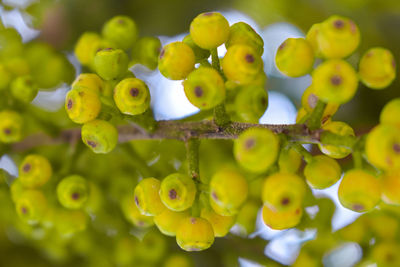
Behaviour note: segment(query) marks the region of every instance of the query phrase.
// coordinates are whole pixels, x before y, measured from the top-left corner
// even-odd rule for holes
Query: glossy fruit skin
[[[94,153],[98,153],[105,154],[111,152],[116,146],[118,142],[118,132],[114,125],[106,121],[97,119],[86,123],[82,127],[81,134],[82,140]]]
[[[165,77],[171,80],[181,80],[185,79],[194,68],[195,62],[195,55],[193,51],[190,46],[183,42],[174,42],[164,46],[161,51],[158,62],[158,67],[161,74]]]
[[[98,75],[103,79],[108,81],[114,79],[121,77],[127,72],[128,68],[128,56],[124,51],[120,49],[107,48],[101,50],[97,52],[94,58],[94,67]]]
[[[156,216],[154,218],[154,222],[157,227],[160,231],[162,233],[165,235],[170,236],[175,236],[179,228],[179,222],[190,216],[190,214],[189,210],[181,211],[177,212],[169,209],[164,209],[164,211]]]
[[[247,170],[256,173],[261,173],[267,170],[276,160],[278,156],[279,148],[279,139],[273,132],[268,129],[260,128],[251,128],[240,134],[239,138],[234,141],[234,154],[235,158],[242,167]]]
[[[247,198],[248,192],[248,184],[246,180],[238,171],[231,169],[226,168],[218,171],[212,176],[210,184],[210,193],[209,198],[210,204],[214,211],[219,214],[225,216],[231,216],[237,214],[241,206]]]
[[[113,96],[115,103],[120,111],[125,114],[130,115],[136,115],[144,113],[150,106],[150,100],[151,98],[149,89],[145,83],[141,80],[136,78],[126,78],[119,82],[115,88]]]
[[[3,110],[1,111],[0,112],[0,142],[5,143],[14,143],[20,141],[22,138],[23,119],[20,114],[14,111],[10,110]]]
[[[315,90],[313,86],[311,84],[303,93],[301,100],[302,107],[309,113],[311,113],[314,109],[319,99],[317,95],[315,94]],[[324,123],[328,120],[335,114],[338,109],[340,105],[338,104],[328,102],[323,113],[322,119],[322,123]]]
[[[183,211],[191,207],[195,199],[196,195],[196,186],[192,178],[186,175],[179,173],[174,173],[169,175],[162,180],[159,192],[161,200],[166,207],[174,211]]]
[[[396,63],[393,55],[390,50],[380,47],[374,47],[365,52],[361,59],[359,63],[359,75],[361,82],[371,89],[384,89],[392,83],[396,76]]]
[[[212,68],[208,67],[200,67],[189,74],[187,78],[183,83],[184,89],[186,96],[191,103],[195,106],[203,110],[207,109],[211,109],[219,104],[224,100],[226,95],[224,81],[218,71]]]
[[[57,196],[60,203],[64,207],[68,209],[79,209],[83,207],[87,200],[89,195],[89,186],[86,179],[79,175],[72,175],[62,179],[57,186]]]
[[[262,70],[263,64],[262,60],[260,56],[253,47],[246,45],[238,44],[230,47],[222,60],[221,65],[224,73],[228,79],[239,84],[248,84],[255,80],[255,79],[259,74]]]
[[[244,122],[254,123],[258,123],[260,119],[265,112],[268,106],[268,94],[266,90],[263,86],[255,85],[249,85],[247,86],[243,86],[237,89],[241,91],[239,91],[235,98],[234,105],[235,111],[237,116]]]
[[[386,103],[385,105],[381,111],[380,116],[380,123],[383,124],[392,124],[397,126],[400,127],[400,98],[395,98]]]
[[[317,35],[317,40],[319,49],[323,57],[331,59],[334,58],[344,58],[352,54],[356,50],[359,45],[360,41],[360,33],[358,28],[356,24],[351,20],[347,18],[340,16],[334,16],[330,17],[320,24],[320,29]]]
[[[299,175],[288,173],[275,173],[266,178],[263,185],[262,194],[262,198],[264,205],[270,207],[268,208],[274,211],[292,211],[296,209],[302,205],[306,192],[306,185],[303,179],[298,176]]]
[[[126,219],[131,223],[137,227],[142,228],[146,228],[151,226],[154,225],[153,217],[144,215],[141,214],[135,203],[133,194],[128,194],[122,199],[121,204],[121,208]]]
[[[394,125],[390,124],[379,124],[372,129],[368,134],[366,139],[365,150],[368,161],[375,166],[384,170],[396,170],[400,168],[400,152],[398,148],[400,143],[400,131],[398,127]]]
[[[314,60],[314,53],[309,43],[303,38],[288,38],[280,45],[277,51],[275,58],[275,62],[277,67],[281,72],[290,77],[300,77],[305,75],[311,72],[313,66]]]
[[[357,212],[363,212],[371,210],[377,205],[380,200],[381,196],[381,186],[379,180],[367,172],[361,169],[353,169],[346,172],[340,184],[338,193],[339,199],[342,205],[347,208]]]
[[[194,42],[200,47],[208,50],[216,48],[228,40],[229,32],[229,24],[227,20],[220,13],[216,12],[208,12],[200,14],[194,18],[190,25],[190,34]]]
[[[65,108],[69,117],[73,122],[81,124],[94,120],[99,115],[101,108],[101,103],[100,98],[97,92],[86,87],[79,86],[75,86],[67,93],[65,101]]]
[[[159,194],[161,183],[158,179],[152,178],[146,178],[141,180],[135,188],[134,193],[134,199],[137,206],[141,214],[148,216],[155,216],[162,213],[166,207],[161,201]]]
[[[193,51],[195,56],[196,62],[200,62],[199,61],[208,59],[210,56],[210,51],[206,49],[200,48],[193,40],[190,34],[187,34],[182,41],[184,43],[188,45]]]
[[[127,16],[115,16],[109,20],[105,23],[102,29],[102,35],[108,40],[116,44],[120,48],[125,50],[131,48],[136,40],[137,39],[138,31],[137,27],[135,23],[132,19]]]
[[[314,86],[315,94],[323,101],[327,103],[343,104],[351,100],[355,94],[357,90],[358,84],[358,78],[356,73],[352,66],[344,60],[336,59],[331,59],[333,60],[328,60],[319,65],[312,73],[312,85]]]
[[[257,51],[259,55],[262,55],[264,50],[264,42],[260,35],[256,33],[256,32],[251,26],[246,23],[242,22],[238,22],[230,26],[229,35],[228,39],[225,44],[225,46],[227,49],[232,46],[238,44],[242,44],[246,45],[251,46]]]
[[[382,200],[387,203],[389,204],[396,205],[400,205],[400,173],[397,171],[390,171],[386,173],[385,173],[382,178]]]
[[[155,70],[158,65],[158,59],[161,49],[162,45],[160,40],[156,37],[142,37],[136,41],[132,49],[132,57],[133,61],[145,66],[151,70]]]
[[[88,66],[92,64],[96,53],[98,48],[99,48],[101,42],[101,38],[100,35],[94,32],[84,32],[80,37],[75,46],[74,52],[79,62],[83,65],[84,65]]]
[[[19,167],[19,180],[24,187],[29,188],[37,188],[42,186],[48,182],[52,175],[52,167],[48,159],[40,155],[35,154],[31,154],[26,156],[22,162]]]
[[[323,155],[314,156],[312,161],[308,163],[304,169],[304,175],[308,184],[313,188],[318,189],[324,189],[329,187],[336,183],[340,179],[341,175],[341,169],[339,164],[333,159],[327,156]]]
[[[200,251],[204,250],[208,248],[213,244],[214,240],[214,234],[213,229],[210,223],[206,220],[202,218],[198,217],[187,217],[181,221],[178,230],[176,234],[176,239],[177,243],[183,250],[188,251]]]
[[[327,121],[322,127],[322,129],[342,136],[355,136],[354,131],[349,125],[343,122],[339,121]],[[331,145],[324,145],[318,144],[319,148],[321,152],[330,157],[337,159],[343,158],[350,154],[351,153],[351,149],[350,148],[342,147],[338,147]]]
[[[20,76],[16,78],[12,81],[10,86],[11,92],[12,95],[17,99],[22,102],[26,103],[30,103],[36,96],[38,92],[38,89],[31,76],[30,75],[26,75],[24,76]]]
[[[29,224],[37,224],[42,219],[45,214],[47,210],[47,201],[45,197],[41,191],[37,190],[25,190],[21,194],[16,201],[15,205],[17,214],[21,219]]]
[[[283,211],[275,211],[267,206],[268,205],[264,205],[262,211],[263,220],[265,224],[266,225],[271,228],[275,230],[282,230],[294,227],[300,222],[302,216],[303,210],[299,207],[295,209],[291,210]]]
[[[223,237],[227,235],[229,231],[235,223],[236,221],[236,216],[223,216],[215,212],[212,208],[208,207],[203,207],[201,210],[200,217],[207,220],[211,225],[213,229],[215,238],[216,237]]]
[[[90,89],[99,94],[103,92],[104,82],[97,74],[91,73],[80,73],[76,78],[73,83],[72,82],[71,88],[80,87],[84,87]]]

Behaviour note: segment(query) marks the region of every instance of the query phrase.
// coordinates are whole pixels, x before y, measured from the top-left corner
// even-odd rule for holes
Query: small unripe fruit
[[[142,80],[135,78],[127,78],[119,82],[115,88],[113,96],[116,104],[118,108],[122,113],[130,115],[136,115],[144,113],[148,109],[150,105],[150,92],[146,84]]]
[[[132,55],[133,61],[145,66],[151,70],[155,70],[158,65],[158,59],[162,46],[160,40],[156,37],[143,37],[136,41],[132,50]]]
[[[314,60],[314,53],[312,48],[306,40],[302,38],[288,38],[280,45],[277,51],[275,59],[276,65],[279,70],[286,75],[290,77],[299,77],[307,74],[311,72],[313,66]]]
[[[318,189],[324,189],[329,187],[336,183],[340,179],[341,175],[341,169],[339,164],[333,159],[327,156],[323,155],[318,155],[313,157],[312,161],[308,163],[304,169],[304,175],[306,179],[308,184],[312,187]]]
[[[158,68],[162,75],[169,79],[174,80],[180,80],[185,79],[194,68],[195,62],[195,55],[191,47],[183,42],[174,42],[164,46],[160,53],[158,64]]]
[[[178,173],[175,173],[168,176],[162,180],[159,194],[162,201],[166,207],[174,211],[182,211],[187,209],[192,206],[196,195],[196,186],[193,179],[186,175]]]
[[[400,127],[400,98],[395,98],[388,102],[383,108],[380,114],[380,123],[383,124],[392,124],[397,126]]]
[[[78,175],[72,175],[62,179],[57,186],[57,196],[60,203],[63,207],[70,209],[79,209],[83,207],[88,198],[89,192],[89,187],[87,181],[82,177]]]
[[[398,252],[399,250],[400,252],[400,245],[395,241],[384,240],[379,243],[375,244],[371,252],[371,257],[373,261],[376,265],[377,266],[381,267],[400,266],[400,256]]]
[[[71,88],[78,87],[84,87],[90,89],[99,94],[103,91],[103,87],[105,86],[103,81],[97,74],[91,73],[81,73],[74,81],[71,86]]]
[[[183,254],[174,253],[167,258],[162,266],[163,267],[194,267],[193,259],[185,254],[181,253]]]
[[[191,103],[195,106],[201,109],[209,109],[214,107],[221,103],[225,98],[225,88],[224,81],[220,74],[215,69],[207,67],[200,67],[189,74],[187,78],[183,83],[186,96]]]
[[[96,53],[100,46],[101,40],[101,36],[94,32],[84,32],[80,37],[75,46],[74,52],[79,62],[83,65],[84,65],[88,66],[92,64]]]
[[[224,57],[221,65],[224,73],[229,80],[236,82],[240,84],[248,84],[255,80],[255,79],[259,74],[262,70],[263,63],[260,55],[251,46],[238,44],[230,47]]]
[[[18,199],[23,193],[26,189],[22,184],[19,178],[15,179],[14,179],[10,187],[11,198],[13,202],[16,202]]]
[[[108,40],[116,44],[120,48],[125,50],[132,47],[137,37],[138,33],[137,27],[134,21],[130,18],[126,16],[115,16],[109,20],[105,23],[102,29],[102,35]]]
[[[183,219],[179,226],[178,230],[176,234],[176,239],[177,243],[183,250],[188,251],[199,251],[204,250],[208,248],[213,244],[214,240],[214,234],[213,229],[210,223],[206,220],[202,218],[198,217],[188,217]]]
[[[257,51],[259,55],[262,55],[264,50],[264,42],[260,35],[256,33],[254,29],[249,25],[243,22],[239,22],[230,26],[229,37],[225,44],[225,45],[227,49],[232,46],[237,44],[241,44],[251,46]]]
[[[105,80],[110,80],[118,78],[123,76],[127,72],[128,68],[128,56],[124,51],[120,49],[107,48],[101,50],[97,52],[94,58],[94,67],[98,75]]]
[[[12,96],[22,102],[27,103],[31,102],[36,96],[38,92],[38,89],[31,76],[28,75],[24,76],[20,76],[13,80],[10,86]]]
[[[35,190],[25,190],[18,198],[15,204],[17,213],[20,218],[30,224],[35,224],[39,222],[44,216],[47,210],[47,201],[45,197],[41,191]]]
[[[185,36],[183,40],[181,41],[183,42],[189,46],[190,46],[193,51],[195,55],[196,62],[200,62],[199,61],[208,59],[210,56],[210,51],[205,49],[200,48],[193,40],[190,35]]]
[[[280,172],[283,172],[296,173],[299,169],[302,162],[302,157],[295,149],[291,148],[287,149],[281,149],[279,156],[278,163]]]
[[[325,123],[322,127],[323,130],[328,131],[341,136],[355,136],[354,130],[347,124],[343,122],[339,121],[332,121]],[[352,152],[351,148],[335,146],[333,145],[326,145],[318,144],[320,151],[330,157],[339,159],[342,158],[346,157],[348,155]]]
[[[328,60],[324,62],[315,69],[312,74],[312,87],[313,85],[315,94],[323,101],[329,103],[339,104],[343,104],[351,100],[355,94],[357,90],[358,84],[358,80],[356,72],[350,64],[343,60],[333,59],[335,60]]]
[[[44,157],[40,155],[33,154],[26,156],[20,165],[19,170],[19,180],[24,187],[31,188],[35,188],[40,187],[46,183],[51,178],[52,174],[52,168],[49,161]]]
[[[273,132],[268,129],[260,128],[250,128],[242,133],[239,137],[234,143],[234,155],[236,159],[241,166],[247,170],[252,172],[259,173],[266,171],[276,160],[278,156],[279,148],[279,139]]]
[[[237,214],[241,206],[247,198],[248,192],[248,184],[245,178],[238,172],[234,170],[228,169],[221,169],[215,173],[212,177],[210,184],[210,194],[209,196],[210,204],[216,213],[226,216],[231,216]]]
[[[88,88],[79,86],[75,86],[74,88],[67,93],[65,103],[65,108],[70,119],[76,123],[82,124],[93,120],[99,115],[101,108],[101,103],[100,98],[97,92]]]
[[[111,152],[116,146],[118,142],[118,132],[114,125],[106,121],[97,119],[86,123],[82,127],[81,134],[83,142],[95,153],[101,153],[103,154]]]
[[[365,84],[368,87],[374,89],[383,89],[388,86],[392,83],[396,76],[396,65],[395,60],[392,53],[387,49],[379,47],[375,47],[370,49],[364,54],[359,63],[359,75],[361,82]]]
[[[354,211],[359,212],[363,212],[371,210],[377,205],[381,198],[381,186],[379,180],[367,172],[361,169],[353,169],[346,172],[340,184],[338,192],[338,196],[341,204],[345,207]]]
[[[306,35],[306,39],[311,46],[313,50],[315,57],[321,58],[322,57],[318,42],[318,40],[317,40],[319,32],[321,28],[321,24],[319,23],[315,24],[313,24],[309,30]]]
[[[159,194],[161,182],[157,179],[153,178],[146,178],[141,180],[135,188],[134,193],[134,200],[141,214],[148,216],[155,216],[162,213],[166,208],[162,202]]]
[[[196,18],[194,18],[190,25],[190,34],[194,42],[200,47],[204,49],[210,50],[216,48],[228,40],[229,32],[229,24],[227,20],[220,13],[216,12],[208,12],[199,14]]]
[[[144,215],[141,214],[138,208],[135,203],[134,196],[133,194],[129,194],[122,199],[121,206],[123,212],[126,219],[131,223],[137,227],[142,228],[146,228],[151,226],[155,223],[153,221],[153,217]]]
[[[22,137],[22,134],[23,120],[20,114],[14,111],[10,110],[2,110],[4,111],[0,111],[0,142],[7,143],[14,143],[20,141]]]
[[[237,217],[233,216],[224,216],[217,213],[212,209],[208,207],[206,207],[201,209],[201,212],[200,217],[206,219],[212,226],[214,233],[215,237],[223,237],[227,235],[229,231],[235,223]]]
[[[177,212],[169,209],[165,209],[163,212],[158,215],[154,217],[154,222],[159,230],[164,234],[168,236],[175,236],[177,231],[179,227],[179,222],[180,222],[191,215],[190,214],[189,210],[181,211]]]
[[[309,114],[313,111],[317,104],[319,99],[315,92],[314,86],[311,85],[304,91],[301,100],[302,106]],[[324,110],[322,117],[322,124],[323,124],[327,121],[335,114],[339,107],[339,104],[328,102]]]
[[[382,200],[386,202],[387,203],[395,205],[400,205],[400,176],[399,171],[395,171],[393,172],[389,172],[384,174],[382,178]]]
[[[5,89],[8,88],[8,87],[10,83],[12,78],[12,74],[8,71],[4,65],[0,63],[0,91]]]
[[[268,106],[268,95],[266,90],[263,86],[255,85],[248,85],[250,86],[245,86],[238,88],[239,91],[235,98],[234,105],[235,111],[237,116],[244,122],[254,123],[258,123],[260,118],[265,112]]]
[[[84,231],[87,227],[88,221],[88,215],[86,215],[83,211],[79,210],[68,210],[62,209],[64,210],[59,210],[56,215],[56,220],[55,227],[58,233],[62,236],[66,237],[70,237],[79,232],[80,232]]]
[[[300,222],[303,212],[301,208],[297,207],[296,209],[284,211],[275,211],[266,205],[263,206],[262,214],[264,223],[269,227],[275,230],[282,230],[294,227]]]

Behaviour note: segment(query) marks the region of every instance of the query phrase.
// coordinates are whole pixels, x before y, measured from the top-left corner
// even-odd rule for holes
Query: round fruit
[[[114,95],[113,95],[115,103],[120,111],[125,114],[132,115],[136,115],[144,113],[150,106],[150,98],[151,100],[150,92],[146,84],[142,80],[135,78],[126,78],[118,83],[114,90]]]
[[[134,193],[134,200],[141,214],[148,216],[155,216],[161,214],[166,208],[162,202],[159,195],[160,187],[161,183],[158,179],[152,178],[146,178],[141,180],[135,188]]]
[[[199,251],[204,250],[208,248],[213,244],[214,240],[214,234],[212,226],[208,221],[202,218],[198,217],[188,217],[183,219],[180,224],[176,234],[176,239],[177,243],[183,250],[188,251]]]
[[[164,46],[160,53],[158,63],[158,68],[162,75],[169,79],[174,80],[180,80],[185,79],[194,68],[195,62],[195,55],[193,51],[190,46],[183,42],[174,42]]]
[[[103,154],[111,152],[114,149],[118,142],[118,132],[116,128],[110,123],[106,121],[97,119],[83,124],[81,132],[82,140],[93,152],[98,153],[103,153]]]
[[[33,154],[26,156],[22,162],[19,167],[19,180],[24,187],[29,188],[35,188],[40,187],[46,183],[51,178],[52,174],[52,168],[50,162],[44,157],[40,155]]]
[[[263,220],[265,224],[266,225],[271,228],[275,230],[282,230],[294,227],[300,222],[302,215],[303,211],[299,206],[295,209],[286,211],[275,211],[269,207],[265,205],[264,204],[262,211]]]
[[[65,108],[70,119],[76,123],[82,124],[90,121],[95,119],[99,115],[101,108],[101,102],[99,96],[97,92],[86,87],[76,86],[67,93],[65,101]]]
[[[308,163],[304,169],[304,175],[308,184],[312,187],[316,189],[324,189],[329,187],[336,183],[340,179],[341,175],[341,169],[339,164],[333,159],[327,156],[323,155],[319,155],[313,157],[312,161]]]
[[[166,207],[174,211],[182,211],[187,209],[191,207],[193,203],[196,196],[196,186],[192,178],[186,175],[178,173],[174,173],[169,175],[162,180],[159,194],[162,201]]]
[[[59,183],[57,187],[57,196],[59,201],[63,207],[70,209],[79,209],[83,207],[88,198],[89,193],[89,189],[87,181],[82,177],[78,175],[72,175],[62,179]]]

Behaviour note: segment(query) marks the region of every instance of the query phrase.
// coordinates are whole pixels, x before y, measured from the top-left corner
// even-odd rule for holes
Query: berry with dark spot
[[[197,190],[196,191],[196,186],[192,178],[186,175],[178,173],[173,173],[164,178],[161,183],[159,195],[160,194],[161,201],[162,201],[166,207],[174,211],[182,211],[187,209],[192,206],[193,202],[194,202]]]
[[[180,224],[176,233],[176,239],[177,243],[183,250],[188,251],[200,251],[204,250],[208,248],[213,244],[214,240],[214,232],[211,224],[205,219],[198,217],[187,217],[182,220]]]
[[[161,183],[158,179],[152,178],[145,178],[139,182],[135,188],[134,193],[134,198],[137,206],[141,214],[148,216],[156,216],[162,213],[166,208],[161,200],[159,192],[160,192]]]
[[[239,22],[230,26],[229,35],[228,39],[225,44],[226,48],[230,49],[228,48],[234,45],[241,44],[251,46],[256,50],[259,55],[262,55],[264,50],[264,42],[260,35],[249,25],[243,22]]]
[[[138,34],[138,30],[136,24],[130,17],[126,16],[115,16],[109,20],[105,23],[102,29],[102,34],[104,37],[106,39],[117,45],[117,47],[126,50],[132,47],[137,38]]]
[[[144,113],[150,106],[150,102],[151,98],[149,89],[145,83],[141,80],[136,78],[126,78],[118,83],[114,90],[113,96],[115,103],[120,111],[125,114],[132,115],[136,115]]]
[[[184,79],[191,73],[194,68],[195,62],[195,54],[190,46],[183,42],[173,42],[163,47],[158,61],[158,66],[159,70],[163,76],[169,79],[174,80],[180,80]]]
[[[81,209],[88,199],[89,195],[89,187],[88,183],[84,177],[77,175],[72,175],[62,179],[57,186],[57,196],[60,203],[63,207],[70,209]]]
[[[101,153],[103,154],[111,152],[116,146],[118,142],[118,132],[114,125],[109,122],[104,120],[100,120],[96,119],[86,123],[82,126],[81,133],[82,141],[95,153]]]
[[[34,154],[30,154],[24,158],[19,168],[19,179],[24,187],[29,188],[37,188],[42,186],[48,182],[52,175],[52,167],[48,159],[40,155]]]

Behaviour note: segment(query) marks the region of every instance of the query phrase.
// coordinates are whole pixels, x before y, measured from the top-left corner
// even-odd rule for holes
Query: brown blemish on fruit
[[[309,106],[313,109],[314,109],[318,101],[318,97],[314,94],[310,94],[307,100]]]
[[[31,165],[28,163],[23,166],[23,171],[25,172],[29,172],[31,169]]]
[[[261,103],[263,107],[267,105],[267,99],[264,97],[261,98]]]
[[[295,213],[298,214],[300,213],[300,209],[296,209]]]
[[[110,47],[108,48],[101,49],[104,51],[110,51],[114,49]]]
[[[357,33],[356,32],[357,27],[356,27],[355,23],[351,22],[350,23],[350,29],[352,33],[353,34]]]
[[[80,194],[76,192],[74,192],[71,196],[72,199],[74,200],[78,200],[80,198]]]
[[[211,16],[215,13],[213,12],[207,12],[202,15],[204,16]]]
[[[201,97],[203,95],[203,91],[201,87],[200,86],[196,86],[194,89],[194,94],[195,92],[196,97]]]
[[[324,117],[323,117],[321,121],[322,125],[323,124],[328,121],[331,117],[332,116],[328,115]]]
[[[137,196],[136,195],[134,199],[136,204],[138,207],[139,205],[139,201]]]
[[[387,253],[385,257],[386,261],[387,262],[392,262],[395,258],[395,256],[393,254],[389,253],[388,254]]]
[[[332,85],[338,86],[339,85],[342,83],[342,79],[341,76],[337,75],[333,75],[335,76],[332,76],[330,80]]]
[[[3,130],[4,134],[9,135],[11,134],[11,129],[7,128],[4,128]]]
[[[130,91],[130,95],[133,97],[137,97],[139,94],[139,89],[137,88],[131,88]]]
[[[344,27],[344,21],[339,19],[337,21],[336,19],[333,23],[334,27],[338,29],[340,29]]]
[[[195,224],[196,222],[196,218],[193,218],[193,216],[190,220],[192,224]]]
[[[117,22],[120,24],[125,24],[125,20],[121,19],[120,18]]]
[[[356,211],[360,212],[360,211],[364,210],[364,206],[361,204],[355,203],[357,204],[353,204],[352,207],[353,210]]]
[[[246,140],[245,144],[245,148],[247,149],[251,149],[253,146],[254,148],[254,146],[256,142],[254,138],[250,138]]]
[[[23,214],[27,214],[28,213],[28,209],[27,208],[23,206],[22,208],[21,206],[21,211]]]
[[[214,190],[211,195],[214,200],[218,200],[218,197],[216,193],[215,192]]]
[[[253,63],[255,59],[254,60],[254,56],[250,54],[246,54],[245,58],[248,63]]]
[[[286,45],[286,42],[283,42],[278,48],[278,50],[282,50]]]
[[[163,58],[165,53],[165,49],[162,49],[160,53],[159,58],[162,59]]]
[[[290,199],[286,197],[285,196],[282,200],[281,198],[281,204],[285,206],[289,204],[290,203]]]
[[[80,97],[84,96],[84,92],[82,91],[81,90],[78,94],[80,95],[78,96],[82,96]]]
[[[70,109],[72,108],[73,104],[72,100],[70,99],[69,99],[67,104],[67,108]]]
[[[396,63],[394,59],[393,59],[391,63],[392,67],[395,68],[396,68]]]
[[[393,145],[393,149],[395,153],[399,154],[400,152],[400,144],[396,143],[394,144]]]
[[[169,198],[172,199],[176,199],[177,195],[177,194],[176,190],[172,189],[171,189],[168,194]]]
[[[87,144],[93,148],[95,148],[97,145],[97,143],[93,141],[89,140],[88,139]]]

